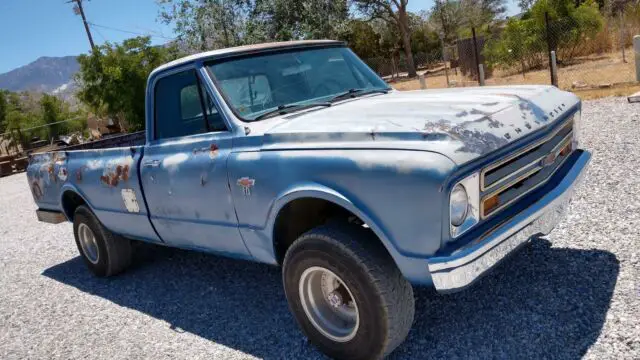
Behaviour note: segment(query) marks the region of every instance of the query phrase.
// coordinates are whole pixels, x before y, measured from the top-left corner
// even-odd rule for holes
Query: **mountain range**
[[[28,91],[43,92],[61,95],[71,95],[75,86],[73,78],[74,74],[79,70],[79,65],[75,56],[67,56],[63,57],[41,57],[33,62],[0,75],[0,89],[12,91]]]

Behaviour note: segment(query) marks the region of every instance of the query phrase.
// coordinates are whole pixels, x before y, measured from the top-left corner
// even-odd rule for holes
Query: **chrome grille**
[[[480,208],[481,217],[486,218],[496,213],[543,184],[551,177],[573,150],[573,118],[571,118],[549,135],[517,152],[488,166],[481,171],[480,176],[481,197]]]

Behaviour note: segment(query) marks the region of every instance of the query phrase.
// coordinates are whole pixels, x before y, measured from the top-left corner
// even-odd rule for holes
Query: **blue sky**
[[[32,62],[42,56],[54,56],[77,55],[89,51],[89,45],[81,19],[72,12],[72,4],[65,3],[69,0],[0,0],[0,74]],[[92,30],[94,40],[98,45],[105,41],[118,42],[136,35],[112,29],[124,30],[135,33],[154,35],[152,39],[154,43],[163,43],[174,36],[171,27],[157,22],[157,16],[159,7],[154,0],[84,0],[84,6],[88,21],[105,27],[94,26]],[[409,0],[410,11],[417,11],[430,8],[434,0]],[[510,14],[517,13],[517,8],[512,0],[508,0]]]

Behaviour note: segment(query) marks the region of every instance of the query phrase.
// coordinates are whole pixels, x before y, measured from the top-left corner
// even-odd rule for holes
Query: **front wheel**
[[[332,224],[319,227],[302,235],[288,250],[283,263],[283,278],[285,291],[290,308],[302,330],[312,343],[327,355],[339,359],[377,359],[388,355],[405,339],[412,325],[414,314],[414,301],[412,287],[404,278],[380,242],[369,230],[350,224]]]

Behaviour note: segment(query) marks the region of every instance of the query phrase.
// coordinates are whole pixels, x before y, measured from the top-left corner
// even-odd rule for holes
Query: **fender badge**
[[[242,186],[243,190],[245,196],[250,196],[251,194],[251,189],[255,184],[255,179],[247,178],[249,177],[243,177],[237,180],[237,185]]]

